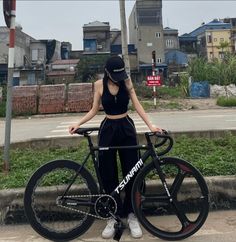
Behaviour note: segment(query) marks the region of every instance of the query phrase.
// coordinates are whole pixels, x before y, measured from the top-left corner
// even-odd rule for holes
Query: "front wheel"
[[[140,222],[144,227],[148,231],[155,236],[167,240],[180,240],[189,237],[202,227],[207,217],[209,209],[208,190],[205,180],[198,170],[189,163],[177,158],[165,157],[160,160],[161,169],[164,175],[170,195],[168,196],[165,188],[160,180],[159,175],[155,167],[153,162],[150,163],[143,168],[137,176],[134,182],[132,192],[132,202],[134,210]],[[145,181],[145,189],[142,188]]]
[[[55,241],[65,241],[70,240],[84,233],[91,225],[94,220],[89,214],[93,213],[93,198],[92,194],[97,194],[97,186],[92,176],[87,170],[77,163],[69,160],[54,160],[40,167],[33,175],[30,179],[26,187],[24,198],[25,213],[31,225],[39,234],[48,239]],[[69,189],[68,186],[73,183]],[[68,191],[65,193],[68,188]]]

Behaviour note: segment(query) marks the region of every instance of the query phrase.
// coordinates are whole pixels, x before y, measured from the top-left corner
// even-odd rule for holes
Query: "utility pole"
[[[156,74],[156,51],[152,51],[152,76],[154,76],[155,78]],[[154,84],[153,89],[154,104],[155,110],[157,107],[157,103],[156,98],[157,94],[156,91],[156,87]]]
[[[16,6],[16,0],[4,0],[3,3],[3,10],[6,24],[9,29],[10,29],[9,34],[9,41],[8,62],[8,72],[7,93],[6,111],[5,128],[5,134],[4,153],[4,171],[8,172],[10,167],[9,157],[10,145],[11,128],[12,106],[12,96],[13,76],[14,68],[15,38],[15,28]]]
[[[130,66],[128,52],[127,29],[126,19],[125,4],[125,0],[119,0],[120,10],[120,15],[121,27],[121,31],[122,49],[122,54],[124,61],[127,74],[130,75]]]

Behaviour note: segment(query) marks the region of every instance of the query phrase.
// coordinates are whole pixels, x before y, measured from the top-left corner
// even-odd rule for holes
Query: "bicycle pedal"
[[[117,222],[114,226],[115,230],[115,234],[114,235],[113,240],[119,241],[122,235],[124,230],[126,227],[123,222]]]

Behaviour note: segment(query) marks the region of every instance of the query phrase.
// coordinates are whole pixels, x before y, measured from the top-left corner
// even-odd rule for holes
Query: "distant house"
[[[190,33],[189,32],[189,36],[197,38],[197,47],[199,55],[207,58],[209,61],[215,58],[219,59],[223,58],[226,51],[232,53],[232,49],[231,32],[232,27],[231,23],[225,23],[216,19],[214,19],[214,20],[206,24],[202,24],[201,26]],[[222,42],[223,44],[224,42],[228,43],[228,47],[224,49],[220,48]]]
[[[110,36],[110,27],[109,22],[105,22],[96,21],[86,24],[84,24],[83,29],[83,43],[84,47],[83,48],[85,53],[107,52],[110,52],[110,47],[111,43]]]
[[[15,66],[13,77],[14,76],[13,80],[13,84],[15,85],[19,85],[21,74],[21,70],[23,69],[27,69],[28,67],[31,53],[30,52],[30,42],[35,40],[34,38],[28,35],[22,31],[22,27],[19,25],[20,26],[16,26],[16,30],[15,51],[14,67]],[[9,30],[8,28],[4,26],[0,26],[0,83],[6,83],[7,81],[7,75],[8,71],[7,67],[8,59],[8,52],[9,34]]]
[[[79,62],[79,59],[68,59],[64,60],[57,60],[50,64],[49,72],[45,75],[47,75],[48,82],[54,84],[64,83],[68,83],[73,82],[76,76],[77,72],[77,66]]]
[[[192,36],[189,34],[186,33],[180,36],[179,37],[179,42],[180,50],[186,53],[187,54],[197,54],[197,38],[196,36]]]
[[[162,16],[162,0],[150,0],[148,1],[144,0],[140,0],[135,2],[135,4],[129,17],[129,37],[130,43],[134,44],[137,51],[137,56],[139,68],[140,69],[147,66],[148,64],[151,69],[152,57],[152,52],[155,51],[156,53],[156,63],[159,64],[165,63],[164,54],[164,38]]]
[[[231,32],[231,36],[232,48],[232,52],[235,53],[236,53],[236,18],[225,18],[220,21],[223,21],[225,23],[230,23],[232,27]]]
[[[167,27],[163,29],[164,36],[165,52],[167,52],[171,50],[178,50],[179,48],[178,29],[177,31],[177,29],[173,29],[169,27]]]
[[[48,64],[57,59],[61,59],[61,44],[59,41],[52,39],[37,40],[22,31],[22,27],[20,25],[16,27],[15,53],[15,58],[13,78],[13,85],[28,85],[43,84],[45,80],[47,68]],[[9,31],[8,27],[0,26],[0,82],[7,82],[7,67],[8,53]]]

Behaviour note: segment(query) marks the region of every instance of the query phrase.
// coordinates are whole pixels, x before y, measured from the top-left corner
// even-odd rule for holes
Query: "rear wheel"
[[[132,197],[132,202],[134,210],[141,224],[153,235],[166,240],[180,240],[192,235],[201,228],[207,218],[209,209],[208,194],[208,189],[205,181],[200,172],[189,163],[183,160],[176,158],[166,157],[161,159],[161,168],[164,174],[170,194],[170,198],[161,182],[157,171],[153,162],[144,167],[137,176],[133,184]],[[143,188],[143,181],[146,185],[144,190]]]
[[[78,163],[68,160],[56,160],[48,163],[39,168],[33,175],[29,181],[26,187],[24,198],[25,213],[31,225],[39,234],[48,239],[56,241],[65,241],[70,240],[84,233],[90,227],[94,220],[89,214],[93,213],[93,205],[94,203],[92,194],[97,194],[97,186],[91,174],[83,167],[78,175],[77,174],[81,167]],[[74,178],[73,184],[63,198],[64,193]]]

